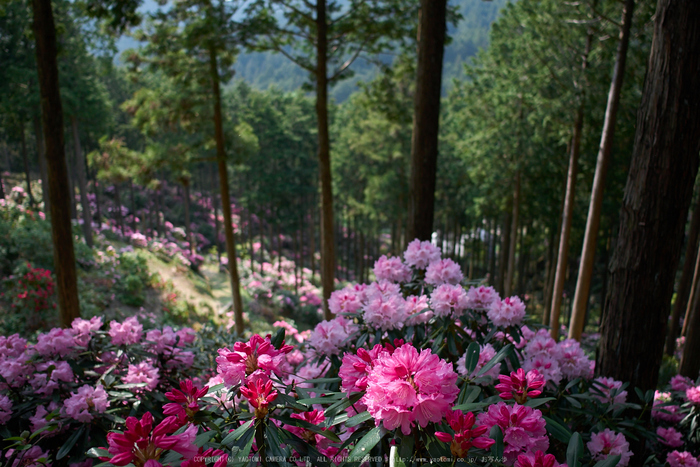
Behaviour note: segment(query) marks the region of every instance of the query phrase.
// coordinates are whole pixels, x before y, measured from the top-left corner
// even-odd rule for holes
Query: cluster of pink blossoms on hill
[[[546,432],[546,423],[540,411],[517,403],[510,405],[500,402],[489,406],[486,412],[479,414],[477,419],[480,424],[486,426],[489,431],[495,426],[499,426],[503,434],[504,450],[504,455],[506,459],[506,465],[513,465],[520,454],[534,454],[538,451],[546,452],[549,446],[549,439]]]

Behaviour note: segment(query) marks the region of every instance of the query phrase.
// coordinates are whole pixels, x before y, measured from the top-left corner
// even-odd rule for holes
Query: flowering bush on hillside
[[[33,365],[35,376],[25,382],[27,370],[2,375],[7,382],[0,393],[0,417],[10,417],[4,449],[12,450],[10,466],[21,452],[24,465],[34,459],[83,461],[83,452],[116,466],[286,466],[379,465],[390,459],[394,465],[478,465],[529,467],[625,466],[640,453],[631,452],[631,441],[642,439],[653,452],[648,465],[688,466],[697,464],[700,393],[698,382],[675,377],[668,392],[644,393],[616,380],[594,376],[593,363],[575,340],[554,341],[547,332],[528,321],[524,303],[517,297],[501,298],[490,286],[463,288],[462,273],[429,242],[412,241],[403,259],[381,258],[375,268],[375,283],[350,285],[333,293],[328,303],[336,318],[319,324],[307,337],[285,322],[274,335],[232,338],[226,344],[199,350],[212,366],[197,371],[196,355],[188,355],[182,343],[190,343],[193,335],[167,328],[145,331],[134,317],[102,330],[101,323],[80,321],[70,330],[56,330],[39,338],[31,353],[17,335],[0,342],[10,364],[0,366],[0,373],[18,365]],[[95,361],[80,375],[70,362],[90,354]],[[643,427],[637,411],[652,413],[656,432]],[[34,386],[31,410],[25,407],[29,382]],[[39,432],[42,420],[55,428]],[[56,443],[57,436],[68,436],[66,443]],[[21,384],[17,393],[12,385],[18,377]],[[642,402],[630,402],[630,393]]]

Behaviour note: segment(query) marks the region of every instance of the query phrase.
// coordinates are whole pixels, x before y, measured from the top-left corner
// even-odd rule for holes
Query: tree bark
[[[665,349],[665,353],[670,356],[674,351],[679,329],[679,322],[682,311],[687,309],[689,296],[691,291],[695,260],[697,253],[698,239],[700,232],[700,202],[699,200],[691,216],[690,227],[681,277],[679,283],[676,298],[671,315],[669,332],[667,334]]]
[[[25,126],[24,121],[20,122],[21,148],[26,183],[27,185],[27,192],[31,206],[35,205],[35,201],[31,189],[31,176],[29,166],[29,162],[28,158],[26,141]]]
[[[70,201],[68,187],[68,176],[65,156],[62,107],[61,103],[57,62],[56,30],[50,0],[32,0],[38,77],[40,86],[43,128],[45,138],[50,201],[54,264],[61,326],[66,327],[70,326],[73,320],[80,316],[76,268],[70,212]]]
[[[654,33],[648,68],[637,118],[634,148],[621,210],[618,239],[610,266],[609,287],[601,329],[600,352],[596,368],[599,373],[626,382],[644,391],[656,388],[663,349],[672,293],[693,186],[698,169],[698,155],[700,148],[700,92],[696,79],[700,72],[700,3],[693,0],[659,0],[654,21]],[[646,457],[641,451],[632,462],[641,465]]]
[[[225,151],[221,104],[219,71],[218,70],[216,48],[212,45],[209,50],[211,82],[213,91],[214,121],[217,158],[224,223],[230,280],[231,284],[235,328],[237,336],[242,336],[244,331],[242,305],[235,244],[229,191],[226,155]]]
[[[680,364],[679,369],[679,373],[694,380],[696,380],[700,371],[700,313],[697,308],[700,308],[700,298],[696,292],[694,301],[689,305],[684,324],[685,336],[685,342]],[[699,254],[696,269],[700,264],[700,256]]]
[[[444,48],[446,32],[446,20],[447,0],[421,0],[419,24],[417,74],[414,102],[414,112],[411,151],[408,233],[408,242],[416,238],[425,241],[431,239],[433,228],[436,176],[437,168],[440,102]]]
[[[584,325],[584,321],[590,293],[590,287],[595,261],[595,253],[600,224],[605,181],[613,144],[616,118],[625,71],[626,59],[634,7],[634,0],[625,0],[618,50],[608,97],[607,105],[592,190],[586,226],[582,253],[573,305],[572,318],[572,323],[569,329],[569,338],[580,340]]]
[[[516,253],[518,226],[519,221],[520,195],[520,173],[516,173],[515,181],[515,185],[513,197],[513,201],[512,222],[510,227],[511,231],[511,240],[508,252],[508,264],[505,285],[505,289],[504,296],[510,296],[513,292],[513,283],[516,265],[515,261]]]
[[[506,209],[505,218],[503,223],[501,239],[501,247],[499,253],[499,266],[497,280],[497,287],[496,288],[499,293],[505,295],[505,287],[507,272],[508,255],[510,250],[511,238],[512,210],[512,200],[509,200]]]
[[[699,294],[700,282],[700,250],[698,250],[694,265],[694,272],[688,302],[686,309],[681,332],[681,336],[686,336],[688,325],[693,308]],[[675,341],[674,346],[675,348]]]
[[[78,187],[79,187],[82,212],[82,217],[83,223],[82,228],[87,246],[93,248],[92,227],[92,218],[87,193],[87,184],[85,170],[85,160],[82,151],[79,135],[78,123],[75,116],[71,116],[71,123],[73,138],[73,143],[75,154],[75,162],[77,170]]]
[[[322,199],[321,226],[321,268],[323,295],[323,305],[324,319],[328,320],[334,318],[328,306],[328,300],[335,287],[335,253],[333,201],[330,155],[330,146],[327,103],[328,97],[327,61],[328,54],[327,45],[327,33],[326,0],[319,0],[316,2],[317,48],[316,92],[316,108],[318,123],[318,152]]]
[[[46,157],[44,149],[43,134],[41,127],[41,120],[39,115],[35,114],[33,117],[33,121],[37,150],[37,157],[39,165],[42,188],[42,199],[44,203],[44,210],[47,214],[50,210],[50,205],[48,193],[48,180],[46,164]]]

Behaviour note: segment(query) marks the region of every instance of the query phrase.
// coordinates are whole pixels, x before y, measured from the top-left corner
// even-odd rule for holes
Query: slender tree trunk
[[[216,247],[217,253],[218,268],[217,269],[219,272],[221,269],[221,245],[219,241],[220,224],[219,219],[218,206],[219,202],[218,197],[216,192],[212,189],[211,194],[214,212],[215,224],[215,239],[214,243]],[[212,168],[211,174],[212,182],[212,187],[215,186],[215,168]]]
[[[408,230],[410,239],[431,240],[433,225],[438,149],[439,118],[443,60],[446,31],[446,22],[447,0],[420,0],[420,10],[418,40],[418,55],[411,153]]]
[[[510,296],[513,292],[513,284],[516,264],[515,261],[516,255],[517,237],[519,220],[520,198],[520,173],[516,173],[515,180],[515,186],[513,196],[513,201],[512,222],[510,227],[511,231],[511,240],[508,252],[508,265],[506,279],[504,296]]]
[[[489,248],[489,282],[491,285],[495,285],[496,269],[496,256],[497,234],[497,222],[495,218],[491,222],[491,232]]]
[[[93,181],[93,187],[95,195],[96,209],[97,220],[98,228],[98,232],[101,230],[102,226],[101,203],[101,186],[98,180],[95,178]]]
[[[5,199],[6,195],[5,195],[3,183],[2,178],[2,171],[0,171],[0,199]]]
[[[510,249],[511,239],[512,209],[512,200],[509,200],[506,210],[505,217],[503,224],[502,230],[501,246],[499,254],[499,267],[497,279],[497,291],[505,296],[505,286],[507,273],[508,257]]]
[[[224,228],[232,293],[235,329],[238,336],[242,336],[244,331],[242,304],[237,264],[237,260],[232,220],[227,168],[222,118],[219,75],[216,51],[213,45],[209,49],[210,67],[213,95],[215,136],[217,152],[217,157],[224,222]]]
[[[50,210],[50,205],[48,191],[48,180],[46,162],[46,158],[43,141],[43,133],[41,127],[41,120],[39,115],[35,113],[33,120],[34,130],[37,148],[37,155],[39,166],[42,185],[42,197],[44,204],[44,210],[47,214]]]
[[[61,326],[66,327],[70,326],[73,320],[80,316],[75,258],[70,213],[70,201],[68,189],[68,176],[66,164],[63,128],[63,114],[60,95],[57,61],[56,31],[50,0],[32,0],[34,35],[36,43],[36,57],[41,99],[43,131],[45,137],[50,201],[54,264]]]
[[[700,201],[698,201],[691,215],[690,226],[682,272],[679,282],[676,298],[671,315],[669,331],[667,337],[665,347],[665,353],[670,356],[674,353],[676,340],[679,330],[679,322],[682,311],[687,309],[689,301],[688,300],[691,290],[694,267],[698,244],[698,237],[700,233]]]
[[[124,228],[122,212],[121,195],[119,185],[120,184],[116,183],[114,185],[115,204],[115,208],[116,218],[117,225],[123,236],[124,234]]]
[[[184,194],[184,204],[185,224],[186,240],[189,244],[188,248],[191,254],[195,254],[195,251],[191,227],[190,210],[190,190],[189,181],[187,180],[182,183]]]
[[[333,225],[333,204],[332,179],[330,157],[330,146],[327,103],[328,97],[327,62],[328,53],[327,46],[327,33],[326,0],[318,0],[316,4],[317,8],[317,15],[316,20],[317,34],[316,107],[318,122],[318,152],[322,199],[321,232],[321,270],[322,278],[324,319],[328,320],[333,317],[327,302],[335,287],[335,245]]]
[[[679,369],[679,373],[694,380],[697,379],[700,369],[700,313],[697,308],[700,308],[700,296],[695,289],[694,300],[689,304],[684,323],[684,327],[685,343]],[[696,271],[700,266],[700,253],[696,265]]]
[[[73,138],[73,144],[75,155],[75,163],[77,174],[77,178],[80,195],[83,225],[82,226],[83,232],[87,246],[93,248],[92,227],[92,218],[87,193],[87,186],[85,162],[80,142],[78,124],[77,120],[75,116],[71,116],[71,123]]]
[[[700,3],[694,0],[659,0],[655,16],[653,41],[637,121],[634,147],[620,215],[620,228],[610,268],[609,286],[601,328],[600,351],[596,368],[599,373],[623,381],[644,391],[656,388],[662,356],[674,282],[682,245],[684,229],[698,167],[700,147],[700,89],[696,79],[700,72]],[[642,452],[634,451],[633,465],[641,465],[647,456]]]
[[[626,60],[628,46],[634,6],[634,0],[625,0],[620,36],[616,60],[609,92],[605,117],[596,167],[587,221],[572,313],[572,324],[569,329],[569,338],[580,340],[590,292],[590,287],[595,261],[595,253],[600,225],[600,221],[606,175],[611,155],[618,107],[624,77]]]
[[[29,166],[29,162],[28,158],[26,141],[25,126],[23,120],[20,124],[21,145],[21,149],[26,182],[27,186],[27,193],[30,201],[30,205],[35,206],[35,201],[31,189],[31,176]]]
[[[311,279],[312,283],[315,279],[315,271],[316,267],[315,258],[315,231],[315,220],[314,209],[312,209],[309,215],[310,219],[309,226],[310,252],[310,259]]]
[[[700,250],[698,250],[694,264],[694,272],[688,302],[686,308],[681,332],[681,336],[686,336],[688,325],[693,308],[700,294]],[[675,348],[675,341],[674,343],[674,350]]]

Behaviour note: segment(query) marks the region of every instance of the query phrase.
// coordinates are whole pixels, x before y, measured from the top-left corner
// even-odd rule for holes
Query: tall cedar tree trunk
[[[43,129],[45,139],[51,213],[53,252],[60,320],[62,326],[67,327],[80,315],[75,258],[70,213],[70,195],[68,187],[68,175],[65,156],[63,114],[60,96],[57,62],[56,32],[50,0],[32,0],[37,66],[41,100]]]
[[[102,224],[101,199],[101,186],[99,182],[96,178],[93,178],[93,189],[95,194],[96,208],[97,222],[100,229]]]
[[[690,314],[686,316],[687,326],[685,337],[686,338],[683,353],[680,364],[679,371],[680,374],[695,380],[700,372],[700,311],[697,309],[700,308],[700,299],[697,298],[693,304]]]
[[[700,249],[694,262],[694,272],[688,302],[686,308],[681,332],[681,336],[686,336],[690,316],[698,298],[700,278]]]
[[[489,248],[489,266],[488,264],[490,278],[489,283],[493,286],[496,273],[496,255],[497,233],[497,223],[496,219],[492,219],[491,224],[491,232]]]
[[[0,173],[0,199],[5,199],[5,195],[3,183],[2,179],[1,170]]]
[[[507,269],[504,293],[505,296],[510,296],[513,292],[513,284],[516,266],[515,261],[518,229],[520,201],[520,173],[516,173],[515,180],[515,185],[513,197],[513,207],[511,225],[511,240],[508,252],[508,265]]]
[[[186,240],[189,244],[189,248],[190,254],[194,254],[195,250],[192,234],[191,228],[190,213],[190,191],[189,180],[183,180],[182,184],[184,193],[184,212],[185,218],[186,236]]]
[[[334,317],[328,306],[328,300],[335,287],[334,281],[335,271],[335,247],[333,217],[333,197],[331,180],[330,147],[328,119],[328,113],[327,46],[327,33],[326,0],[318,0],[316,4],[317,14],[316,20],[317,30],[316,108],[318,123],[318,153],[322,200],[321,231],[321,268],[323,295],[323,303],[324,319],[328,320]]]
[[[421,0],[418,39],[417,77],[414,104],[413,131],[412,136],[409,201],[408,242],[416,238],[423,240],[431,240],[433,228],[434,208],[438,147],[439,119],[443,60],[446,29],[446,10],[447,0]]]
[[[33,118],[34,131],[37,149],[37,157],[39,165],[42,188],[42,199],[44,203],[44,211],[48,213],[50,209],[50,205],[48,193],[48,181],[46,163],[46,158],[44,150],[43,137],[40,116],[36,113]]]
[[[681,277],[679,283],[675,302],[671,313],[670,326],[666,339],[665,352],[669,356],[673,354],[679,329],[679,322],[682,311],[687,309],[689,296],[691,290],[692,280],[700,230],[700,200],[699,200],[691,216],[690,227]]]
[[[219,76],[215,46],[211,45],[209,51],[211,80],[214,100],[214,121],[217,158],[224,223],[224,228],[232,295],[232,300],[234,315],[235,329],[238,336],[243,336],[244,327],[241,296],[233,228],[229,190],[226,157],[224,143]]]
[[[78,122],[75,116],[71,116],[71,123],[73,138],[73,143],[75,154],[75,163],[77,170],[77,176],[81,203],[83,224],[82,226],[83,232],[87,246],[93,248],[92,227],[92,218],[87,193],[87,185],[85,169],[85,160],[82,151],[79,136]]]
[[[499,265],[496,286],[497,291],[501,294],[505,295],[505,281],[507,273],[507,267],[508,255],[510,250],[511,236],[512,212],[512,200],[509,199],[506,208],[505,218],[503,223],[501,239],[501,245],[499,253]]]
[[[659,0],[655,16],[653,41],[640,106],[638,110],[634,148],[621,210],[618,239],[610,266],[609,286],[601,328],[600,351],[596,369],[600,374],[624,381],[644,391],[656,388],[661,361],[672,294],[694,182],[698,169],[698,154],[700,150],[700,88],[697,84],[697,77],[700,73],[700,3],[695,0]],[[631,464],[640,466],[647,456],[636,450]]]
[[[602,132],[586,226],[573,306],[571,324],[568,337],[573,339],[580,340],[583,330],[595,260],[595,253],[600,225],[600,221],[606,175],[610,160],[621,90],[625,72],[626,59],[634,7],[634,0],[625,0],[618,50],[609,92],[603,128]]]
[[[30,173],[26,142],[25,125],[23,121],[20,124],[21,146],[22,155],[26,181],[27,187],[27,193],[30,201],[30,205],[34,206],[35,202],[31,189],[31,177]]]

